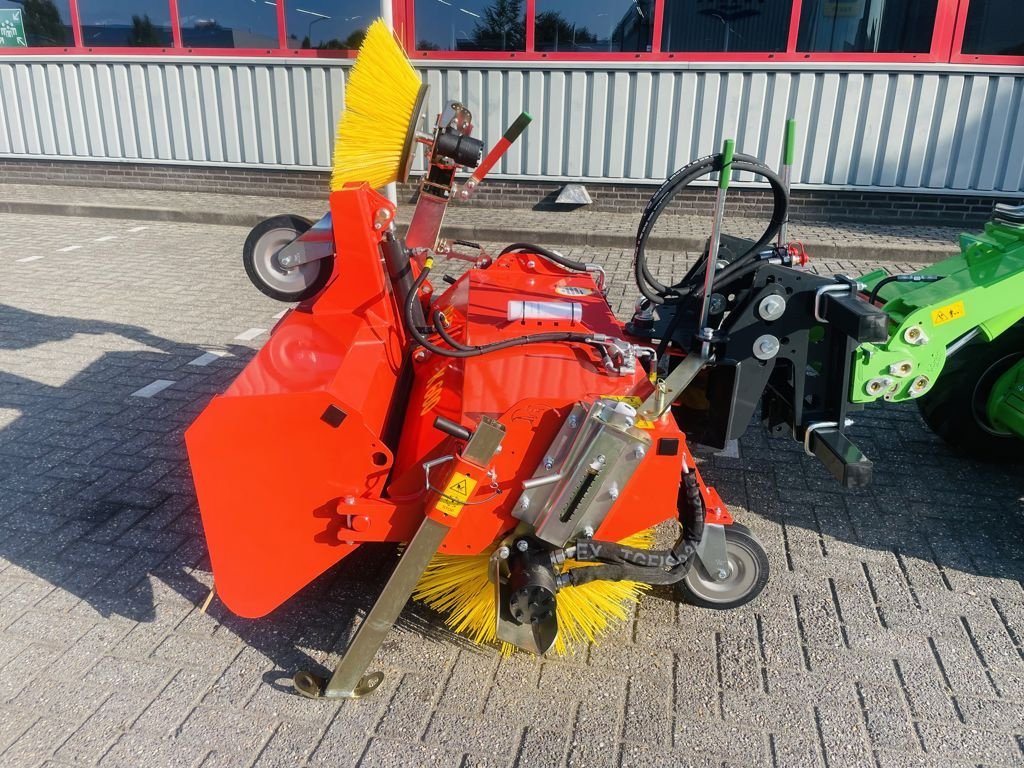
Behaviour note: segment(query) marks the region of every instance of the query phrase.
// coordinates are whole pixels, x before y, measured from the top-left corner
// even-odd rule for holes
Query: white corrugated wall
[[[1019,69],[904,67],[778,65],[755,70],[705,65],[612,65],[433,62],[420,68],[431,87],[431,108],[439,110],[442,97],[462,100],[475,111],[478,135],[491,144],[520,110],[531,111],[535,122],[494,172],[521,179],[655,182],[693,158],[716,150],[724,138],[736,137],[738,149],[778,165],[785,117],[794,116],[801,122],[794,180],[801,185],[892,190],[947,190],[1014,193],[1024,189],[1024,73]],[[347,62],[157,58],[126,59],[10,57],[0,60],[0,156],[193,163],[278,168],[321,169],[329,167],[335,121],[342,107]]]

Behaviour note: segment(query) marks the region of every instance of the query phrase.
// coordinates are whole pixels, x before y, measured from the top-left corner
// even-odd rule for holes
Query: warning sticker
[[[603,399],[623,401],[634,408],[638,408],[643,404],[643,399],[637,396],[603,396]],[[650,430],[655,428],[654,422],[639,418],[635,420],[635,427],[641,429]]]
[[[436,509],[446,515],[456,518],[460,513],[462,508],[477,485],[477,481],[465,474],[456,472],[452,477],[437,504]]]
[[[932,311],[931,316],[933,325],[938,326],[951,321],[964,317],[966,314],[963,300],[944,306]]]

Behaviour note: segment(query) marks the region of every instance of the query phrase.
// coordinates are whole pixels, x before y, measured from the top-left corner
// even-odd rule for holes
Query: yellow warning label
[[[963,300],[944,306],[932,311],[931,316],[933,325],[938,326],[951,321],[964,317],[966,314]]]
[[[456,472],[452,477],[437,504],[436,509],[446,515],[456,518],[460,513],[462,508],[477,485],[477,481],[465,474]]]
[[[638,408],[643,404],[643,399],[637,396],[604,396],[604,399],[623,401],[634,408]],[[654,422],[647,420],[638,418],[635,422],[635,427],[641,429],[650,430],[655,428]]]

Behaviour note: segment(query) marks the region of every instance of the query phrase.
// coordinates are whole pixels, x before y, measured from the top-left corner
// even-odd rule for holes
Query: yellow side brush
[[[437,554],[431,561],[413,594],[413,598],[446,615],[445,623],[450,628],[479,644],[493,644],[496,640],[496,610],[493,585],[488,578],[490,553],[473,556]],[[626,620],[629,604],[638,602],[640,595],[649,588],[647,584],[629,581],[595,581],[583,585],[566,587],[558,592],[556,605],[559,633],[554,648],[557,654],[564,655],[598,639],[612,620]],[[650,549],[654,542],[654,530],[645,530],[631,536],[619,543],[634,547]],[[567,560],[562,568],[586,567],[591,564]],[[516,648],[510,644],[501,642],[501,654],[510,655]]]
[[[336,191],[349,182],[366,182],[377,188],[408,176],[415,136],[415,124],[422,110],[427,88],[411,65],[405,53],[383,21],[379,19],[370,25],[347,81],[345,93],[345,109],[339,123],[334,151],[331,190]]]

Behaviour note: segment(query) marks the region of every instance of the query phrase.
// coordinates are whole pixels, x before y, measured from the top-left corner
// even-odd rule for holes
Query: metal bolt
[[[537,263],[533,260],[528,260],[526,263],[527,268],[531,269],[535,268],[536,264]]]
[[[413,357],[416,362],[421,362],[425,360],[427,355],[425,350],[420,349],[414,353]]]
[[[908,393],[911,398],[921,397],[930,387],[930,379],[926,376],[922,375],[915,378],[911,384]]]
[[[905,330],[903,335],[906,342],[913,345],[924,345],[928,343],[929,338],[919,326],[911,326]]]
[[[568,424],[570,428],[574,429],[578,427],[579,421],[577,415],[571,415],[568,420]]]
[[[554,459],[549,456],[544,459],[543,465],[546,470],[551,470],[554,465]]]
[[[724,569],[719,569],[717,572],[717,579],[720,581],[727,579],[729,575],[728,571]]]
[[[529,547],[529,545],[527,541],[523,539],[519,539],[515,545],[518,551],[522,552],[526,552]]]
[[[786,306],[786,302],[784,298],[777,295],[773,294],[763,298],[758,306],[758,313],[762,319],[769,321],[776,320],[784,314]]]
[[[889,377],[878,377],[868,381],[865,388],[868,394],[872,395],[876,395],[892,387],[894,381]]]
[[[645,458],[646,453],[645,449],[641,446],[638,446],[634,452],[634,458],[638,460]]]
[[[611,500],[615,501],[619,496],[619,490],[616,485],[612,485],[609,489],[608,493]]]
[[[294,256],[283,256],[278,258],[278,261],[281,266],[286,268],[292,266],[294,260]]]
[[[769,360],[775,357],[780,350],[780,344],[778,339],[774,335],[766,334],[759,337],[754,341],[753,348],[753,353],[756,358],[762,360]]]
[[[592,538],[594,534],[594,529],[590,526],[585,526],[582,532],[584,538]]]
[[[524,496],[520,500],[517,507],[521,510],[525,510],[529,508],[530,504],[530,501],[528,497]]]
[[[355,505],[356,501],[354,496],[349,495],[342,498],[345,505]]]
[[[510,554],[510,549],[506,546],[502,546],[497,550],[497,554],[498,558],[504,560],[509,558]]]
[[[888,369],[890,374],[894,376],[904,377],[908,375],[912,372],[913,368],[912,362],[908,360],[904,360],[890,365]]]

